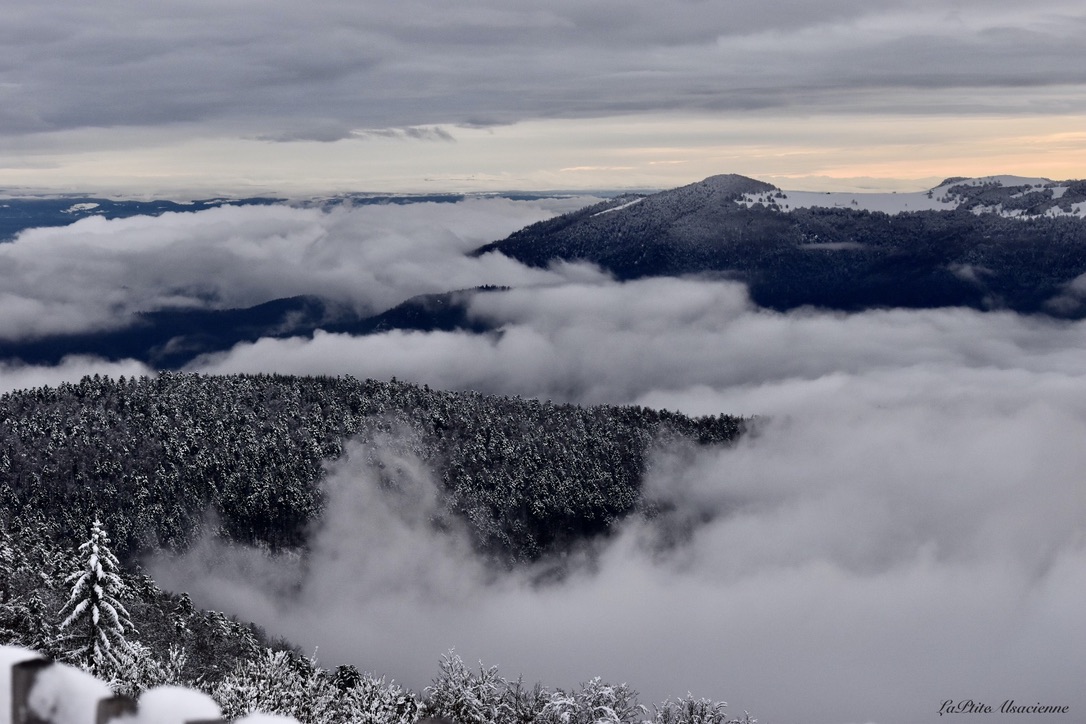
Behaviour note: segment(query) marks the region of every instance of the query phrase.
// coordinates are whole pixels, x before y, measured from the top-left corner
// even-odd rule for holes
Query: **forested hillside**
[[[452,651],[441,659],[431,685],[416,693],[378,674],[360,672],[353,664],[326,668],[283,641],[271,641],[261,629],[216,612],[196,609],[187,594],[175,595],[162,592],[148,576],[121,572],[113,592],[132,617],[116,642],[114,663],[73,655],[71,633],[63,625],[61,614],[71,599],[67,584],[80,567],[79,556],[30,529],[11,531],[0,524],[0,645],[15,645],[92,671],[116,693],[134,697],[156,686],[183,686],[210,694],[228,721],[256,711],[292,717],[303,724],[412,724],[426,717],[446,717],[465,724],[560,724],[597,722],[602,710],[611,724],[753,724],[753,718],[728,716],[725,703],[688,696],[656,703],[651,710],[637,701],[637,693],[626,684],[612,685],[595,678],[570,691],[504,678],[495,667],[473,669]]]
[[[723,176],[638,199],[618,199],[533,225],[475,251],[478,255],[495,250],[527,264],[543,267],[558,260],[594,262],[622,279],[687,274],[723,274],[748,283],[755,304],[784,311],[806,305],[851,311],[880,307],[928,308],[957,305],[1082,319],[1086,311],[1080,295],[1067,293],[1072,283],[1086,271],[1086,222],[1074,215],[1009,217],[996,213],[982,213],[985,204],[1028,204],[1030,195],[1014,194],[1015,188],[971,187],[971,195],[955,210],[888,213],[849,208],[783,208],[777,203],[770,185],[736,176]],[[1081,198],[1082,182],[1070,182],[1066,200]],[[761,194],[768,203],[746,204],[750,194]]]
[[[602,532],[639,507],[642,477],[651,446],[669,441],[696,445],[729,443],[744,431],[744,421],[727,415],[695,419],[639,407],[585,407],[436,390],[403,383],[323,377],[169,375],[152,378],[84,378],[80,383],[12,392],[0,397],[0,640],[88,668],[119,692],[134,695],[153,685],[180,684],[209,692],[229,718],[257,710],[293,716],[302,722],[358,722],[411,724],[424,716],[447,716],[462,722],[589,722],[603,706],[616,724],[640,722],[718,724],[735,721],[720,703],[687,697],[648,708],[637,703],[635,690],[592,679],[576,690],[552,690],[502,678],[495,668],[473,670],[452,652],[442,660],[433,685],[418,693],[348,665],[326,670],[285,641],[272,641],[261,629],[218,613],[197,610],[186,595],[167,594],[139,570],[139,556],[161,548],[181,550],[205,533],[305,555],[306,539],[323,512],[322,465],[346,452],[391,446],[431,467],[443,501],[442,514],[463,517],[479,551],[505,566],[530,561]],[[85,655],[69,623],[88,575],[112,577],[93,588],[124,613],[109,633],[115,649],[108,657]],[[129,570],[109,570],[109,543]],[[396,485],[396,469],[381,470],[375,454],[381,484]],[[94,549],[85,543],[90,522]],[[95,629],[110,625],[94,617]]]
[[[283,642],[273,643],[260,629],[219,613],[197,610],[187,595],[173,595],[161,591],[151,579],[138,573],[122,572],[123,586],[122,597],[138,636],[128,635],[140,659],[116,674],[129,679],[121,688],[137,683],[145,685],[202,680],[212,684],[231,670],[235,664],[253,658],[270,645],[283,650]],[[77,547],[88,534],[86,524],[73,541],[61,543],[49,535],[49,525],[39,518],[39,525],[3,520],[0,524],[0,643],[21,645],[63,661],[72,643],[62,628],[62,608],[69,597],[70,575],[81,568]]]
[[[62,618],[67,606],[75,601],[78,587],[68,590],[73,575],[86,567],[75,545],[64,547],[31,526],[9,531],[6,521],[0,524],[0,645],[16,645],[93,672],[116,693],[136,697],[148,689],[161,686],[182,686],[206,692],[220,705],[223,716],[233,720],[255,711],[293,717],[303,724],[413,724],[425,717],[447,717],[463,723],[557,724],[598,722],[598,711],[608,711],[610,724],[752,724],[752,718],[728,716],[725,703],[686,696],[644,707],[628,684],[612,685],[595,678],[572,690],[552,689],[504,678],[495,667],[473,669],[452,651],[441,659],[431,685],[416,693],[379,674],[361,672],[352,664],[326,668],[285,641],[273,641],[259,628],[218,612],[197,610],[188,596],[165,593],[147,576],[119,571],[109,596],[126,610],[125,625],[117,630],[111,659],[81,656],[74,650],[78,640]],[[95,620],[94,628],[108,628],[107,622]]]
[[[101,515],[123,560],[146,550],[183,548],[203,531],[214,513],[224,535],[239,542],[261,542],[275,548],[303,546],[308,526],[320,516],[322,463],[339,456],[350,438],[405,446],[435,471],[448,512],[469,521],[479,550],[509,562],[529,560],[574,539],[604,533],[638,505],[641,477],[650,447],[661,438],[678,436],[701,444],[731,442],[743,429],[742,419],[726,416],[692,419],[678,414],[635,407],[582,407],[458,392],[442,392],[404,383],[322,377],[170,375],[153,378],[85,378],[79,383],[14,392],[0,397],[0,491],[7,514],[21,518],[37,517],[63,541],[78,538],[91,515]]]

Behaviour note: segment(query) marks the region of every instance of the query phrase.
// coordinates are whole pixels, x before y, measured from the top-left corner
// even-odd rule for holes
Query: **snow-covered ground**
[[[599,216],[620,210],[635,205],[644,199],[642,198],[638,198],[628,202],[593,214],[594,217]]]
[[[64,210],[64,213],[68,213],[71,214],[88,211],[98,208],[101,204],[94,202],[85,202],[81,203],[77,203]]]
[[[981,189],[985,187],[1000,187],[1009,188],[1028,187],[1009,195],[1009,199],[1019,198],[1029,193],[1051,191],[1051,198],[1057,202],[1064,197],[1070,187],[1062,183],[1040,178],[1001,175],[950,181],[927,191],[903,193],[856,193],[852,192],[772,191],[745,194],[739,204],[749,207],[759,203],[786,211],[802,208],[846,208],[893,214],[917,211],[936,211],[957,209],[972,198],[962,187]],[[1007,217],[1028,218],[1035,216],[1075,216],[1086,219],[1086,201],[1070,203],[1069,210],[1052,205],[1039,214],[1016,208],[1005,209],[1002,203],[986,205],[980,204],[973,207],[974,213],[997,213]]]

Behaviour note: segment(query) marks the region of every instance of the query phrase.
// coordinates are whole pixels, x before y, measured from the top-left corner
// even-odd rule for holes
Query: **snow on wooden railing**
[[[157,687],[146,691],[137,699],[113,695],[108,685],[81,669],[40,658],[34,651],[3,645],[0,649],[0,669],[11,668],[9,685],[0,686],[0,724],[139,724],[225,724],[219,707],[208,695],[195,690],[173,686]],[[235,724],[298,724],[293,718],[260,714],[251,714],[239,720]]]

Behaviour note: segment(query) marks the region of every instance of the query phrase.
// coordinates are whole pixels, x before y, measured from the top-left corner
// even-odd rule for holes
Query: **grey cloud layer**
[[[430,683],[439,656],[453,646],[466,660],[499,666],[505,675],[567,687],[597,675],[638,688],[649,702],[686,693],[721,698],[767,722],[933,722],[944,698],[1014,699],[1086,707],[1081,685],[1086,627],[1086,503],[1080,473],[1086,466],[1086,325],[964,310],[877,311],[850,315],[806,311],[785,315],[753,309],[740,284],[692,279],[656,279],[619,284],[583,266],[532,271],[498,258],[462,259],[459,253],[551,210],[497,199],[461,204],[374,207],[332,212],[253,207],[35,231],[2,248],[5,266],[27,280],[0,298],[0,320],[25,334],[47,323],[101,324],[111,309],[129,310],[169,295],[190,300],[196,279],[231,304],[318,284],[359,304],[393,303],[413,293],[505,280],[521,288],[477,296],[472,313],[502,325],[501,335],[391,333],[358,339],[320,333],[312,340],[261,341],[197,363],[193,370],[352,374],[582,402],[638,403],[702,414],[721,412],[764,415],[759,434],[724,452],[659,451],[649,471],[647,495],[672,500],[689,520],[705,520],[686,545],[661,554],[653,527],[631,522],[599,552],[597,561],[556,586],[534,587],[521,575],[491,576],[456,529],[436,537],[422,522],[434,499],[432,475],[393,440],[373,453],[404,471],[397,496],[376,485],[363,449],[328,468],[329,515],[313,542],[314,557],[306,567],[208,543],[184,559],[156,561],[155,578],[211,607],[255,619],[333,664],[345,660],[420,688]],[[139,366],[70,359],[61,369],[0,368],[0,386],[56,381],[89,370],[131,375]],[[43,308],[20,315],[28,299]],[[71,280],[84,274],[87,293]]]
[[[1063,0],[1027,7],[1003,1],[921,2],[678,2],[531,3],[478,0],[450,5],[424,1],[359,3],[141,3],[110,0],[86,7],[18,0],[7,8],[0,34],[0,127],[10,134],[90,127],[209,123],[221,130],[276,139],[344,137],[350,129],[397,128],[546,117],[598,116],[627,112],[801,106],[833,110],[901,102],[885,96],[867,100],[856,91],[927,90],[923,103],[958,105],[954,91],[985,87],[987,110],[1006,108],[1043,86],[1086,83],[1080,42],[1086,20],[1080,3]],[[1037,93],[1033,107],[1057,102]]]
[[[414,295],[489,284],[517,284],[559,278],[552,273],[530,270],[496,254],[469,260],[462,253],[579,202],[571,200],[530,203],[490,199],[458,204],[416,204],[407,209],[396,206],[341,207],[328,211],[280,206],[225,207],[209,211],[112,220],[91,217],[67,227],[27,230],[12,243],[0,245],[0,260],[6,271],[0,282],[0,339],[19,339],[124,326],[136,313],[171,306],[234,308],[299,294],[319,294],[369,312],[382,311]]]
[[[468,660],[500,665],[506,674],[568,687],[595,675],[632,684],[650,701],[685,693],[723,698],[767,721],[910,723],[934,719],[944,698],[1027,698],[1086,706],[1075,678],[1086,662],[1070,642],[1086,632],[1076,612],[1086,603],[1086,505],[1079,474],[1086,462],[1086,325],[953,309],[832,314],[812,311],[780,314],[753,309],[740,284],[692,279],[651,279],[621,284],[567,270],[566,280],[477,297],[473,313],[503,325],[499,337],[394,333],[356,340],[334,335],[247,345],[193,367],[204,371],[266,371],[352,373],[580,402],[633,402],[703,414],[722,412],[765,415],[758,434],[728,452],[661,451],[651,465],[646,494],[674,502],[685,520],[707,520],[685,545],[661,555],[654,527],[632,522],[600,552],[597,563],[557,586],[539,589],[518,576],[492,581],[457,539],[436,538],[407,521],[390,536],[387,520],[346,533],[333,519],[321,537],[321,551],[299,599],[284,602],[262,578],[248,579],[239,599],[235,571],[194,558],[160,564],[163,578],[285,631],[329,657],[388,672],[416,687],[427,685],[435,659],[451,645]],[[348,460],[331,471],[334,495],[361,496],[377,512],[365,466]],[[419,585],[386,587],[384,561],[421,573]],[[379,625],[357,617],[359,608],[372,613]]]
[[[915,366],[974,369],[1007,365],[1060,374],[1079,369],[1074,359],[1085,335],[1083,324],[1068,325],[960,309],[875,311],[852,315],[796,312],[788,315],[752,309],[742,284],[685,279],[649,279],[620,284],[597,278],[488,294],[473,301],[473,313],[502,327],[500,337],[397,332],[360,338],[322,333],[309,340],[262,340],[201,361],[193,368],[218,372],[281,370],[381,377],[395,376],[441,387],[483,389],[490,392],[594,403],[630,403],[661,390],[697,399],[700,388],[726,388],[734,395],[734,404],[716,410],[700,404],[697,413],[735,412],[754,415],[768,411],[750,404],[737,392],[774,378],[810,380],[882,367]],[[575,267],[563,270],[571,278]]]
[[[575,398],[638,393],[639,399],[676,410],[768,412],[757,434],[728,451],[661,450],[650,465],[646,495],[675,503],[677,517],[703,521],[687,544],[661,554],[654,526],[632,522],[585,568],[558,585],[536,588],[520,575],[492,579],[456,533],[436,536],[416,519],[395,514],[397,499],[383,500],[360,449],[330,469],[329,491],[334,503],[305,575],[297,571],[297,597],[279,596],[285,568],[253,551],[221,550],[211,544],[185,559],[158,562],[154,575],[206,604],[253,617],[328,657],[388,673],[416,688],[428,684],[437,657],[452,645],[467,660],[499,665],[505,674],[567,687],[596,675],[629,683],[651,701],[686,693],[722,698],[766,721],[901,723],[934,720],[944,698],[1026,698],[1086,707],[1078,678],[1086,661],[1074,644],[1086,631],[1079,612],[1086,601],[1086,503],[1079,474],[1086,462],[1086,360],[1083,325],[1039,327],[1028,321],[973,313],[905,312],[898,315],[768,315],[733,306],[714,331],[690,309],[696,292],[713,299],[714,284],[690,282],[686,303],[671,303],[657,318],[638,322],[650,289],[603,285],[594,316],[591,348],[575,335],[493,360],[493,351],[440,335],[386,338],[386,347],[323,348],[317,339],[306,356],[268,364],[293,370],[336,353],[366,360],[403,345],[395,362],[445,382],[473,366],[481,390],[507,392],[512,386]],[[424,467],[408,465],[402,482],[417,497],[433,482]],[[541,308],[529,322],[543,337],[556,312]],[[563,374],[601,380],[596,386],[560,387]],[[703,353],[676,343],[687,336],[703,338]]]
[[[61,364],[47,367],[31,366],[0,361],[0,394],[22,389],[44,386],[56,386],[64,382],[76,381],[87,375],[97,374],[112,377],[153,375],[153,371],[141,363],[131,360],[126,360],[110,363],[97,358],[77,356],[69,356],[63,360]]]

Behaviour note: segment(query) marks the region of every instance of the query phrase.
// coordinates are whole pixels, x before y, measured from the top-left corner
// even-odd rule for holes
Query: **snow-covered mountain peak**
[[[700,182],[683,187],[677,190],[699,187],[713,192],[729,194],[760,190],[764,187],[773,188],[770,184],[748,177],[736,174],[721,174],[708,177]]]

